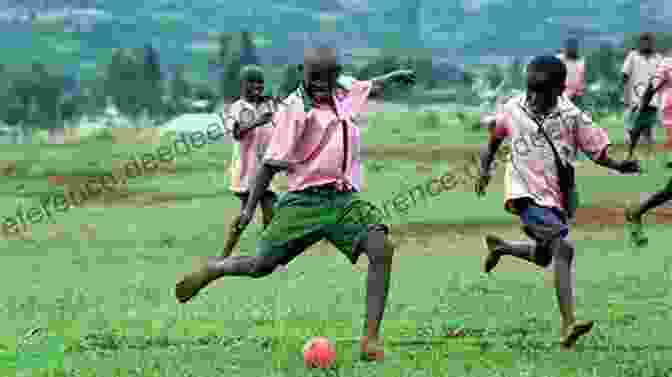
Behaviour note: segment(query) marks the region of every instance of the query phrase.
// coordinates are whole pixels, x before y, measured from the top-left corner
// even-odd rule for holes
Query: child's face
[[[565,88],[564,84],[554,80],[549,73],[529,66],[527,74],[527,94],[529,102],[535,111],[542,113],[549,111],[558,104],[558,96],[561,96]]]
[[[246,80],[241,83],[242,87],[243,96],[250,101],[257,101],[260,99],[264,89],[264,80]]]
[[[326,101],[330,96],[335,85],[338,72],[336,67],[330,68],[329,66],[321,64],[311,64],[305,66],[304,73],[304,79],[307,91],[312,97],[318,101]]]

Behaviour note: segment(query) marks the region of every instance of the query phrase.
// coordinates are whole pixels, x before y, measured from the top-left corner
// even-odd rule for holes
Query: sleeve
[[[238,102],[234,102],[229,108],[228,111],[221,113],[220,114],[223,120],[224,131],[228,134],[233,134],[233,131],[235,122],[239,120],[238,118],[240,106]]]
[[[577,92],[579,95],[583,95],[585,88],[585,62],[582,61],[578,66],[577,69]]]
[[[350,110],[353,117],[360,113],[364,112],[373,84],[371,80],[362,81],[356,80],[352,80],[349,85],[350,87],[348,92],[349,100],[351,102],[351,106]]]
[[[495,116],[495,126],[491,129],[491,133],[490,135],[491,139],[506,139],[510,137],[512,132],[512,121],[511,116],[508,112],[504,111],[499,111]]]
[[[621,73],[630,76],[632,75],[633,58],[633,54],[631,51],[627,56],[622,67]]]
[[[607,132],[602,128],[596,126],[588,115],[582,112],[581,114],[577,115],[576,136],[577,147],[583,152],[588,155],[594,160],[599,159],[611,144]]]
[[[664,60],[658,64],[655,74],[652,77],[652,83],[654,88],[658,88],[662,85],[671,81],[672,81],[672,62]]]
[[[264,163],[276,167],[285,169],[301,160],[298,155],[298,147],[299,141],[306,127],[307,119],[305,112],[301,109],[298,109],[299,105],[294,104],[283,108],[274,114],[273,121],[274,124],[273,131],[264,159]]]

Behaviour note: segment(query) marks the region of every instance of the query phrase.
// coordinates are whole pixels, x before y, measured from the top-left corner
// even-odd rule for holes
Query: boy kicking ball
[[[251,189],[249,200],[236,223],[241,232],[249,223],[274,174],[283,169],[288,173],[289,191],[277,202],[273,219],[258,241],[256,255],[248,256],[213,257],[200,269],[188,275],[176,285],[176,295],[179,302],[185,303],[210,283],[224,276],[241,276],[260,278],[270,275],[279,266],[287,264],[313,244],[326,239],[344,253],[354,265],[361,253],[369,258],[367,284],[365,333],[360,342],[362,357],[370,361],[383,359],[383,353],[379,332],[388,294],[394,249],[388,239],[388,227],[380,222],[379,211],[370,211],[370,204],[358,198],[353,176],[358,158],[359,145],[354,137],[352,118],[362,111],[369,95],[391,82],[413,83],[415,76],[412,71],[397,71],[369,81],[353,81],[348,91],[338,91],[336,83],[340,71],[335,50],[324,47],[305,51],[303,84],[281,104],[274,117],[275,128],[263,164],[258,171]]]
[[[562,61],[553,56],[541,56],[533,59],[527,70],[527,90],[525,94],[509,100],[498,113],[495,126],[489,143],[484,149],[481,156],[481,175],[476,185],[477,195],[483,196],[491,176],[491,165],[498,149],[504,140],[510,139],[511,150],[510,159],[506,167],[506,210],[520,217],[524,231],[533,241],[518,242],[506,241],[494,235],[487,235],[485,240],[489,253],[484,264],[485,273],[490,273],[504,255],[517,257],[544,268],[553,263],[554,279],[561,317],[561,347],[571,349],[580,337],[588,333],[594,325],[594,321],[578,321],[575,316],[574,289],[571,267],[575,252],[574,246],[566,239],[569,233],[568,220],[571,216],[566,207],[559,172],[549,139],[561,157],[565,166],[576,162],[577,153],[582,152],[591,157],[596,164],[623,172],[632,172],[640,170],[636,161],[613,161],[607,154],[609,143],[607,134],[603,129],[595,127],[591,119],[563,96],[567,71]]]

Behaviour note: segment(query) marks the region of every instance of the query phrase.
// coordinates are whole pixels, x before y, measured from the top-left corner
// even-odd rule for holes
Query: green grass
[[[573,376],[646,377],[663,376],[672,371],[672,349],[666,325],[671,318],[669,227],[653,224],[648,228],[652,244],[644,251],[632,251],[623,240],[623,231],[614,229],[593,240],[577,240],[578,316],[599,321],[595,331],[579,343],[577,353],[563,353],[556,348],[558,316],[553,291],[544,287],[542,273],[502,271],[486,278],[480,274],[481,248],[448,255],[413,255],[413,246],[403,246],[396,259],[389,305],[383,327],[388,358],[382,365],[356,361],[357,339],[362,325],[365,275],[355,272],[337,251],[325,256],[302,256],[293,261],[288,271],[255,281],[233,277],[212,285],[188,305],[177,305],[172,291],[177,278],[193,268],[193,259],[216,253],[224,242],[225,215],[240,204],[227,190],[228,180],[223,163],[230,158],[230,146],[214,145],[180,159],[176,176],[135,178],[128,187],[133,192],[175,192],[180,198],[169,208],[77,208],[53,218],[64,227],[65,236],[57,241],[47,239],[48,224],[35,225],[33,242],[2,241],[0,273],[5,282],[0,320],[0,375],[21,375],[15,369],[18,336],[40,326],[65,340],[65,364],[50,371],[24,371],[30,376],[300,376],[326,375],[303,368],[300,349],[311,336],[326,335],[337,342],[337,367],[326,376]],[[0,190],[1,215],[12,215],[17,201],[16,185],[24,184],[23,198],[28,206],[51,190],[44,176],[105,173],[114,159],[132,152],[152,152],[155,147],[115,145],[100,140],[78,146],[9,146],[0,153],[2,160],[19,160],[19,177],[4,178]],[[517,219],[503,212],[501,192],[494,191],[478,201],[468,187],[461,187],[392,217],[390,223],[515,224]],[[363,197],[380,204],[413,186],[444,173],[460,161],[435,161],[428,172],[418,174],[415,162],[406,160],[366,160],[368,188]],[[584,205],[596,203],[604,191],[631,194],[660,182],[663,172],[655,170],[642,177],[578,177]],[[484,135],[447,127],[421,131],[455,145]],[[241,239],[241,251],[249,253],[261,228],[254,223]],[[376,138],[375,129],[364,135],[364,143],[375,139],[378,144],[400,143],[399,135]],[[96,240],[81,240],[80,224],[96,224]],[[415,119],[401,119],[391,125],[413,136]],[[462,327],[467,335],[461,339],[447,336],[454,327]],[[99,167],[90,167],[88,161],[100,161]]]

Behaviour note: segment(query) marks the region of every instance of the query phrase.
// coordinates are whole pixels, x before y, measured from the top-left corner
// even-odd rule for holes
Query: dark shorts
[[[519,217],[522,223],[526,225],[550,225],[559,226],[561,229],[561,235],[564,240],[569,234],[569,228],[563,214],[560,209],[554,208],[542,207],[535,204],[530,200],[520,199],[518,205],[519,210],[520,212]]]
[[[249,192],[235,192],[234,195],[240,199],[242,203],[242,207],[244,208],[246,206],[250,196]],[[273,202],[277,202],[277,196],[273,191],[267,190],[262,198],[262,200],[270,200]]]
[[[655,144],[655,127],[658,121],[658,110],[650,107],[641,113],[638,118],[634,118],[636,114],[629,110],[626,115],[626,126],[628,130],[642,129],[641,133],[640,142],[643,144]],[[630,140],[630,136],[628,133],[628,143]]]
[[[286,193],[276,202],[273,220],[262,234],[257,246],[257,255],[274,259],[278,264],[285,265],[317,242],[325,239],[337,248],[354,264],[361,253],[360,242],[364,240],[371,226],[382,224],[382,212],[368,202],[359,199],[357,193],[338,191],[328,186],[307,189],[303,191]]]

